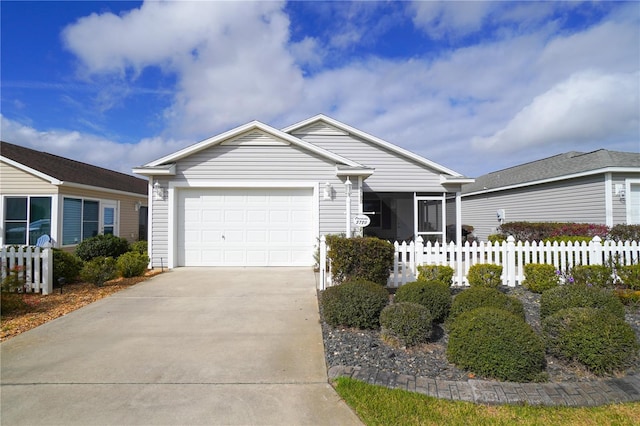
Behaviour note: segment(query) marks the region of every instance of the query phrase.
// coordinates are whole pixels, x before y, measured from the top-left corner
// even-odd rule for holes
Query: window
[[[45,234],[50,235],[51,225],[51,197],[9,197],[5,198],[5,220],[4,227],[5,231],[4,244],[35,245],[38,238]]]
[[[69,198],[64,198],[63,205],[63,218],[62,245],[70,245],[77,244],[85,239],[98,235],[99,225],[99,202],[97,201]]]

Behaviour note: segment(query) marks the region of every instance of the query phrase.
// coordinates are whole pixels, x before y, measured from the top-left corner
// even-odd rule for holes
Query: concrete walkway
[[[3,425],[63,424],[68,425],[194,425],[203,424],[248,425],[356,425],[362,423],[328,384],[313,272],[308,268],[181,268],[163,274],[9,340],[0,345],[1,365],[1,421]]]
[[[594,406],[625,402],[640,401],[640,376],[632,375],[622,378],[577,382],[555,383],[517,383],[480,380],[456,381],[439,380],[422,377],[386,373],[373,368],[336,366],[329,369],[330,380],[340,376],[349,377],[372,384],[411,391],[438,398],[465,401],[483,404],[500,404],[560,406],[571,406],[575,407]]]

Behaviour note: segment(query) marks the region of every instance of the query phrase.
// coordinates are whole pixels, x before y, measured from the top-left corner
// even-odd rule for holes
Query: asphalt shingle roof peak
[[[129,175],[45,152],[31,149],[0,140],[0,155],[63,182],[68,182],[100,188],[104,188],[138,194],[146,195],[148,191],[148,181]]]
[[[477,177],[475,183],[463,186],[463,193],[468,193],[499,188],[566,176],[612,167],[640,167],[640,153],[612,151],[604,149],[599,149],[589,152],[571,151],[493,172]]]

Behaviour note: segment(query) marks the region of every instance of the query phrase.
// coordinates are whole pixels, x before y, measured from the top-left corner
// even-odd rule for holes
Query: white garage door
[[[311,188],[243,189],[219,189],[200,188],[178,190],[178,212],[177,249],[179,266],[312,266],[314,235]]]

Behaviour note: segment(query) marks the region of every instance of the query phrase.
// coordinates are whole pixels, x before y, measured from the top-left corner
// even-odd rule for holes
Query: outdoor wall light
[[[349,196],[351,195],[352,187],[353,185],[349,178],[348,176],[345,182],[345,187],[346,195]]]
[[[136,201],[134,207],[135,211],[139,211],[141,206],[142,206],[142,202],[138,201]]]
[[[323,193],[323,199],[326,200],[331,200],[332,198],[332,187],[331,183],[327,182],[326,182],[324,186]]]
[[[153,186],[153,196],[154,200],[159,201],[160,201],[164,200],[164,196],[165,192],[163,187],[162,187],[158,181],[156,181]]]

